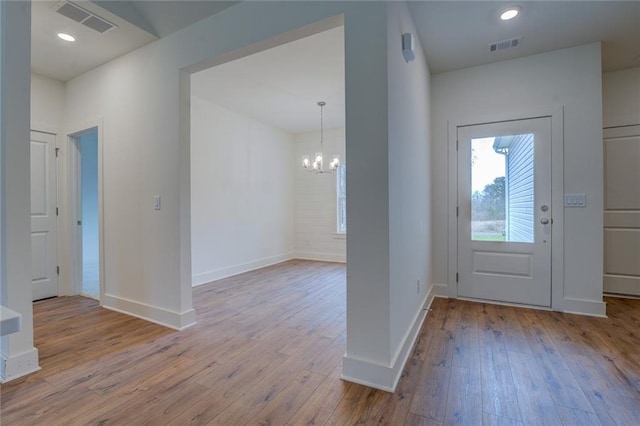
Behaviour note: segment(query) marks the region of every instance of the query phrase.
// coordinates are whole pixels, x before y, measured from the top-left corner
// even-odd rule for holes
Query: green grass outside
[[[493,235],[489,234],[490,235],[484,234],[473,234],[472,236],[472,240],[477,241],[505,241],[505,237],[504,235],[496,234]]]

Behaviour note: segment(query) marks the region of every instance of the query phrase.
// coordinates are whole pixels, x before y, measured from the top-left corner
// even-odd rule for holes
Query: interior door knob
[[[540,221],[541,224],[545,225],[549,223],[549,219],[547,218],[542,218]]]

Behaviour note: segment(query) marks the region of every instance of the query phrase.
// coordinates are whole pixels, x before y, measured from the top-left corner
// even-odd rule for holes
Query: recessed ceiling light
[[[73,42],[76,40],[73,36],[66,33],[58,33],[57,36],[61,39],[68,42]]]
[[[519,15],[520,11],[520,7],[509,7],[509,8],[502,11],[500,15],[500,19],[504,21],[507,21],[512,19]]]

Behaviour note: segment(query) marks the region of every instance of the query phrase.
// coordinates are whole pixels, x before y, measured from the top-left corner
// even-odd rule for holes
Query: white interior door
[[[458,296],[551,307],[551,242],[552,220],[551,189],[551,118],[538,118],[470,126],[458,127]]]
[[[604,256],[604,292],[640,296],[640,148],[640,125],[605,129],[604,134],[605,168]]]
[[[58,295],[56,239],[56,178],[55,135],[40,132],[32,131],[30,153],[31,161],[31,235],[33,300],[37,300]]]

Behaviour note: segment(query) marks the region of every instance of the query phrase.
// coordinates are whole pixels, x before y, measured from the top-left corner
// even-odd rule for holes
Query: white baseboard
[[[34,372],[40,370],[40,367],[38,363],[38,351],[35,347],[30,350],[13,356],[8,356],[0,353],[0,383],[5,383]]]
[[[107,294],[104,294],[101,300],[102,305],[104,308],[132,316],[170,328],[177,330],[183,330],[196,324],[195,311],[192,309],[181,313],[153,306]]]
[[[640,296],[640,277],[609,275],[604,275],[603,280],[604,293],[614,293],[630,295]]]
[[[331,262],[346,263],[346,255],[329,253],[314,252],[302,251],[296,251],[294,256],[296,259],[318,261]]]
[[[434,297],[434,286],[431,286],[428,291],[423,302],[403,340],[390,365],[384,365],[365,360],[355,358],[345,355],[343,359],[343,368],[342,379],[384,391],[390,392],[394,392],[400,379],[403,370],[414,346],[418,336]]]
[[[568,313],[576,314],[606,318],[606,303],[602,301],[585,300],[581,299],[564,298],[563,305],[563,312]]]
[[[606,303],[601,301],[584,300],[580,299],[564,298],[561,302],[559,309],[561,312],[600,317],[606,317]],[[510,306],[546,310],[551,310],[548,308],[523,304],[517,304],[487,300],[464,298],[451,293],[451,291],[446,284],[434,283],[433,285],[435,297],[450,297],[484,303],[498,304]]]
[[[455,295],[452,295],[448,285],[447,284],[437,283],[433,283],[432,286],[434,290],[434,295],[440,297],[455,297]]]
[[[192,280],[192,286],[197,286],[221,279],[257,269],[269,266],[293,259],[295,258],[293,251],[282,254],[268,257],[241,264],[220,268],[215,270],[193,275]]]

